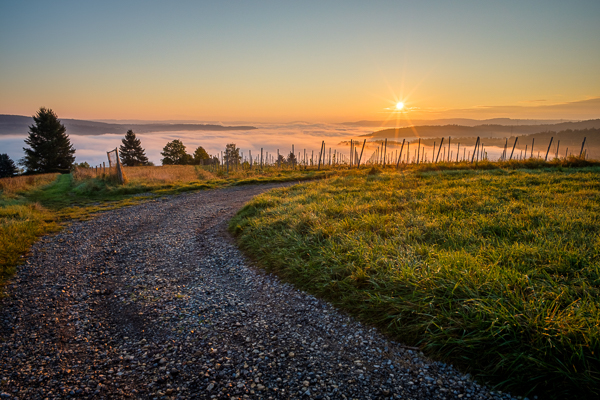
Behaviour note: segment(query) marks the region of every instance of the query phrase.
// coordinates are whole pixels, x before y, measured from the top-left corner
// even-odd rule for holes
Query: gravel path
[[[505,399],[511,396],[488,390],[446,364],[429,361],[418,352],[388,340],[325,303],[256,269],[238,250],[226,230],[227,220],[251,197],[277,186],[272,184],[221,189],[177,196],[103,213],[91,221],[74,223],[62,232],[39,241],[7,290],[10,295],[0,303],[0,399],[91,398],[172,398],[357,399],[384,398],[421,399]]]

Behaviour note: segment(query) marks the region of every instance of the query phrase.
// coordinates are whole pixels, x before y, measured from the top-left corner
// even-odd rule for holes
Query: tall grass
[[[0,289],[5,282],[13,273],[22,256],[39,236],[57,229],[57,225],[53,216],[50,212],[37,202],[26,202],[19,196],[28,191],[37,190],[46,187],[55,181],[61,174],[53,173],[47,174],[20,176],[0,179]]]
[[[435,357],[454,362],[483,380],[522,394],[539,394],[549,398],[592,397],[600,395],[600,167],[556,170],[540,168],[536,170],[474,170],[422,171],[360,173],[278,190],[255,198],[231,221],[230,229],[238,235],[241,246],[263,266],[304,289],[329,300],[367,322],[379,326],[393,336],[420,347]]]
[[[15,193],[22,192],[40,187],[41,186],[47,185],[55,181],[60,174],[56,173],[47,173],[49,174],[29,175],[18,176],[14,177],[0,178],[0,190],[2,195],[5,196],[14,195]]]

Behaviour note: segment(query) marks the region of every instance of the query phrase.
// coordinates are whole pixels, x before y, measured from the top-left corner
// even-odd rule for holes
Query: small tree
[[[74,166],[80,168],[90,168],[90,166],[88,162],[85,161],[78,164],[76,163],[75,162]]]
[[[195,164],[199,165],[208,163],[209,162],[205,161],[210,159],[210,157],[206,151],[203,147],[199,146],[195,151],[193,156],[194,158],[194,164]]]
[[[279,154],[276,161],[277,165],[285,165],[286,163],[286,159],[284,155],[283,154]]]
[[[241,157],[239,151],[241,150],[233,143],[229,144],[227,144],[226,147],[224,157],[224,161],[225,163],[229,163],[229,165],[235,165],[240,161]]]
[[[0,154],[0,178],[9,177],[13,176],[17,174],[18,170],[14,162],[8,155],[9,154]]]
[[[296,164],[296,157],[294,153],[292,152],[290,152],[287,158],[287,163],[288,163],[293,166],[294,165]]]
[[[174,140],[166,144],[161,153],[164,157],[161,161],[163,165],[184,165],[188,164],[192,157],[186,153],[185,149],[186,149],[182,142],[179,140]]]
[[[128,130],[126,134],[124,139],[122,139],[122,144],[119,149],[119,154],[121,162],[124,166],[132,166],[147,165],[149,159],[146,157],[144,149],[141,147],[141,143],[140,139],[137,139],[135,134],[132,130]]]
[[[29,127],[29,135],[24,142],[32,148],[22,148],[25,152],[25,157],[19,162],[26,167],[28,172],[38,173],[61,172],[65,173],[70,171],[75,160],[75,150],[71,144],[64,125],[58,120],[57,115],[50,109],[42,108],[33,117],[35,124]]]

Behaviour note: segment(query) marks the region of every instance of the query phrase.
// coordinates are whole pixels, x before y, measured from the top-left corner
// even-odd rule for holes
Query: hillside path
[[[8,296],[0,302],[0,399],[107,398],[172,398],[357,399],[391,398],[414,399],[468,399],[509,398],[506,394],[493,393],[446,364],[430,361],[413,350],[394,343],[323,302],[257,269],[241,254],[226,229],[228,219],[252,197],[283,184],[272,184],[225,188],[162,198],[138,205],[105,212],[86,222],[75,222],[58,234],[47,236],[34,245],[26,261],[7,288]]]

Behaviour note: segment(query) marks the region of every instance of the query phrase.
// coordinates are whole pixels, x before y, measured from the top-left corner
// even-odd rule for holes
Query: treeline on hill
[[[61,121],[67,129],[73,135],[102,135],[112,133],[117,134],[121,134],[131,129],[139,133],[161,132],[172,131],[222,131],[245,130],[253,130],[258,128],[251,126],[229,126],[210,124],[184,123],[152,123],[134,124],[112,123],[71,119],[62,119]],[[13,134],[26,131],[33,121],[31,117],[15,115],[0,115],[0,135],[4,135]]]
[[[385,129],[362,136],[380,139],[397,139],[418,137],[423,138],[438,138],[450,136],[454,138],[462,137],[502,138],[534,134],[541,132],[576,130],[583,130],[587,129],[600,128],[600,119],[591,120],[576,122],[566,122],[555,124],[525,125],[512,125],[512,126],[492,124],[486,124],[474,126],[452,125],[427,125]]]

